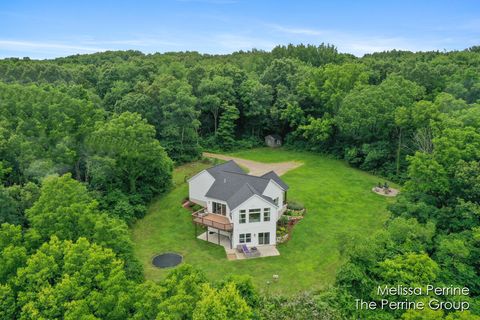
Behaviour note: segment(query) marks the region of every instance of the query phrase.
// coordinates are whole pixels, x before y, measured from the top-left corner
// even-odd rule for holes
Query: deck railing
[[[196,223],[209,227],[212,227],[218,229],[226,231],[230,231],[233,230],[233,224],[229,222],[228,223],[224,223],[216,221],[215,220],[212,216],[214,216],[214,214],[208,213],[206,209],[204,208],[203,208],[193,213],[192,212],[193,222]]]

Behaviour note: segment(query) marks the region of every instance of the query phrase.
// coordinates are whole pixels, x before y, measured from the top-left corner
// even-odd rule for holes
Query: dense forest
[[[357,57],[339,52],[333,45],[279,46],[268,52],[255,50],[224,55],[204,55],[194,52],[154,54],[146,55],[136,51],[107,52],[46,60],[0,59],[0,288],[0,319],[358,319],[480,319],[480,47],[450,52],[424,52],[390,51]],[[403,184],[402,193],[390,208],[391,216],[384,229],[366,239],[351,239],[340,246],[346,262],[340,269],[334,286],[322,292],[302,292],[292,297],[268,296],[257,291],[248,277],[233,276],[214,283],[191,265],[177,268],[161,283],[144,281],[141,267],[133,254],[128,228],[145,215],[149,200],[170,188],[173,167],[200,158],[203,150],[221,151],[262,146],[265,134],[280,134],[289,148],[329,154],[354,166]],[[470,311],[440,310],[355,311],[355,299],[378,300],[376,288],[379,284],[415,286],[468,286]],[[444,297],[454,303],[460,298]]]

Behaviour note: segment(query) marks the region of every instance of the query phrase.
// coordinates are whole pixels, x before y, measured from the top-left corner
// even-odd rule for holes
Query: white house
[[[189,200],[205,208],[193,214],[194,222],[208,227],[207,234],[213,232],[218,234],[218,242],[221,236],[228,239],[232,248],[244,243],[248,246],[276,245],[276,229],[277,221],[286,209],[286,200],[288,187],[275,172],[271,171],[261,176],[253,176],[245,173],[238,164],[231,160],[227,162],[202,171],[188,180],[189,186]]]

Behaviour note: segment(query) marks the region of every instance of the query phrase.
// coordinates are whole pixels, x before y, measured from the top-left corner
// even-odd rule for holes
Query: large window
[[[265,233],[260,233],[258,234],[259,238],[259,244],[265,244],[265,245],[270,243],[270,233],[268,232],[263,232]]]
[[[263,221],[265,222],[270,221],[270,208],[264,208],[263,211],[264,209],[263,214]]]
[[[261,217],[261,209],[249,209],[249,223],[256,222],[260,222],[261,220],[260,215]]]
[[[245,234],[240,234],[239,237],[239,242],[242,243],[251,243],[251,233],[247,233]]]
[[[213,202],[212,205],[212,212],[216,214],[220,214],[225,216],[226,214],[226,205],[221,203]]]
[[[242,223],[246,223],[246,211],[244,210],[240,210],[239,221],[239,223],[244,224]]]

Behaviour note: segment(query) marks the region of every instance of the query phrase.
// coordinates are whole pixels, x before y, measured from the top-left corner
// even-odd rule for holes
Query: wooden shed
[[[273,148],[282,146],[282,139],[280,135],[276,134],[271,134],[266,136],[265,137],[265,141],[266,145]]]

